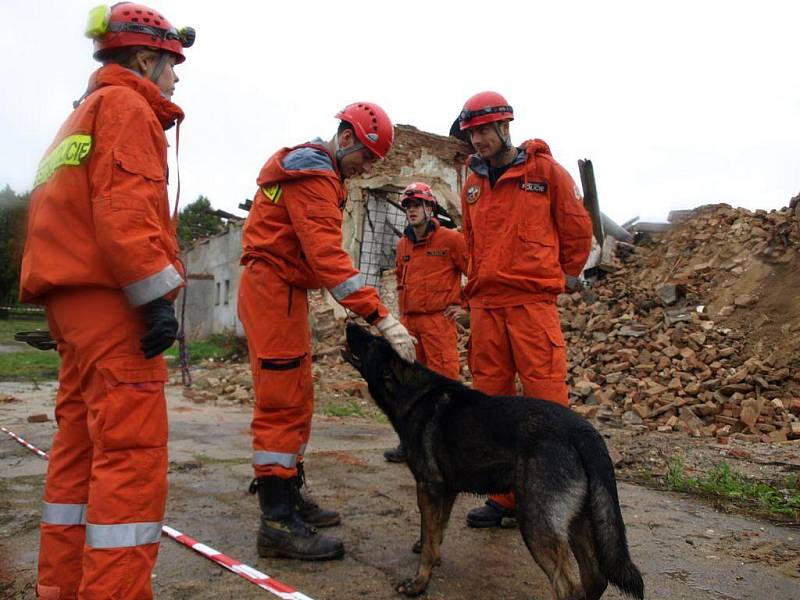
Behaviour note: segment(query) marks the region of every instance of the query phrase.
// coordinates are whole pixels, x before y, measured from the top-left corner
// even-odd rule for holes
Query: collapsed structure
[[[734,209],[726,205],[705,206],[676,216],[676,222],[659,232],[638,232],[636,244],[618,244],[612,261],[604,263],[590,289],[560,296],[558,303],[568,348],[570,399],[573,409],[590,418],[618,420],[627,426],[668,433],[679,430],[691,435],[768,442],[800,439],[800,304],[795,300],[800,290],[800,270],[796,262],[800,239],[800,209],[795,199],[790,207],[771,212]],[[364,397],[365,391],[356,374],[336,358],[342,328],[331,308],[319,295],[312,295],[317,369],[327,385],[317,391],[321,400],[332,391]],[[210,364],[198,378],[198,388],[187,393],[198,401],[252,402],[246,366]],[[391,295],[393,272],[384,272],[384,293]],[[462,359],[467,335],[465,331],[460,342]],[[463,377],[469,382],[469,373],[464,360]]]
[[[399,193],[412,181],[424,181],[431,186],[441,206],[457,220],[460,213],[460,196],[465,174],[465,163],[468,152],[468,146],[457,139],[421,131],[410,125],[396,125],[395,142],[386,159],[375,164],[369,175],[348,180],[348,202],[345,208],[343,224],[343,244],[358,269],[365,275],[367,283],[379,288],[382,272],[394,267],[394,252],[397,240],[405,225],[405,216],[399,205]],[[234,332],[238,335],[245,334],[235,313],[240,271],[242,221],[229,220],[225,232],[196,242],[184,255],[188,281],[186,326],[189,338],[200,339],[216,333]],[[343,310],[333,303],[338,316],[344,316]]]
[[[620,255],[619,269],[599,280],[588,294],[563,295],[559,301],[570,360],[570,384],[576,411],[601,418],[619,417],[627,424],[667,432],[678,430],[697,436],[733,437],[750,441],[781,441],[800,438],[800,304],[795,300],[800,288],[800,270],[795,263],[800,245],[800,215],[796,201],[780,211],[750,211],[723,205],[704,206],[688,213],[667,232],[642,234],[636,247],[626,247]]]

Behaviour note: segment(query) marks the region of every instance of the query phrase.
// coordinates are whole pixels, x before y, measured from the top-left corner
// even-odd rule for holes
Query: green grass
[[[59,356],[55,351],[32,350],[27,351],[0,353],[0,380],[9,381],[36,381],[57,379],[60,361]]]
[[[751,479],[735,471],[725,462],[720,462],[707,474],[691,475],[687,474],[682,457],[675,455],[669,459],[665,481],[667,488],[671,490],[698,494],[717,500],[726,501],[772,515],[786,517],[800,521],[800,477],[795,476],[786,477],[778,481],[766,482]]]
[[[224,360],[235,358],[246,358],[246,343],[242,338],[238,338],[233,334],[217,334],[202,340],[193,340],[188,342],[189,363],[195,363],[205,359]],[[179,353],[179,347],[176,342],[164,355],[178,357]]]
[[[26,345],[20,345],[23,350],[16,352],[0,352],[0,381],[37,381],[57,378],[60,361],[58,354],[54,351],[40,351]],[[243,341],[233,335],[219,334],[204,340],[190,341],[188,345],[189,361],[193,364],[205,359],[223,360],[237,356],[246,356],[246,347]],[[17,345],[14,341],[14,334],[19,331],[30,331],[38,329],[47,329],[47,321],[42,319],[12,319],[0,320],[0,344]],[[166,351],[164,355],[177,357],[179,352],[177,342],[173,347]]]
[[[188,353],[190,363],[195,363],[204,359],[212,358],[218,360],[225,358],[226,353],[225,349],[218,344],[210,340],[188,341]],[[179,347],[177,343],[163,354],[170,356],[178,357],[179,353]]]
[[[362,406],[357,402],[353,400],[348,400],[338,403],[326,403],[320,407],[319,412],[324,415],[328,416],[345,417],[350,416],[369,417]]]
[[[0,344],[15,344],[19,342],[14,342],[14,333],[21,331],[30,331],[38,329],[48,329],[48,324],[44,318],[38,319],[18,319],[12,318],[10,319],[0,319]]]
[[[328,398],[315,402],[315,413],[327,416],[344,417],[351,417],[353,416],[365,418],[377,423],[385,424],[389,422],[384,413],[371,403],[365,403],[355,399],[344,397],[345,398]]]

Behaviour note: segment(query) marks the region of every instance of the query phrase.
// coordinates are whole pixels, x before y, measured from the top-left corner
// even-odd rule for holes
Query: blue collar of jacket
[[[471,170],[481,177],[488,178],[489,172],[489,163],[478,154],[471,154],[468,160],[468,165]],[[517,156],[508,168],[511,168],[525,163],[527,159],[527,152],[526,147],[522,146],[517,148],[518,152]]]

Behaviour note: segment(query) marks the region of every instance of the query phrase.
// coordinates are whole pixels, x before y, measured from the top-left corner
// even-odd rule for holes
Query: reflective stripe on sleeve
[[[86,504],[65,504],[44,502],[42,517],[42,522],[52,525],[80,525],[86,523]]]
[[[351,294],[366,286],[366,281],[364,276],[360,272],[329,290],[335,300],[340,301],[342,300]]]
[[[169,265],[161,271],[155,274],[130,284],[123,289],[128,300],[133,307],[138,307],[158,298],[162,297],[182,284],[183,280],[181,276],[173,265]]]
[[[141,523],[132,523],[103,525],[87,523],[85,544],[91,548],[100,549],[130,547],[156,543],[160,541],[162,522],[143,522]]]
[[[253,464],[262,466],[267,465],[278,465],[287,468],[294,468],[297,462],[298,454],[263,451],[253,451]]]

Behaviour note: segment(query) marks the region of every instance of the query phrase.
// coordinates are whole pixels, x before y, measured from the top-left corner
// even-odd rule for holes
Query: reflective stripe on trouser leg
[[[55,414],[58,428],[51,445],[44,491],[44,502],[40,527],[40,544],[37,568],[37,592],[40,598],[59,598],[69,600],[77,599],[82,573],[82,559],[85,537],[86,502],[89,494],[89,483],[91,472],[92,446],[87,427],[87,410],[80,388],[80,375],[73,345],[63,341],[57,323],[52,320],[48,309],[49,328],[54,339],[59,340],[58,349],[61,360]]]
[[[286,453],[263,451],[254,451],[253,453],[252,464],[258,466],[276,465],[288,469],[295,468],[297,463],[298,454],[294,453]]]
[[[98,549],[127,548],[160,542],[162,522],[145,522],[138,523],[107,524],[103,525],[87,523],[86,528],[86,545],[91,548]]]
[[[86,504],[58,504],[45,502],[42,515],[42,522],[53,525],[81,525],[86,523]]]

